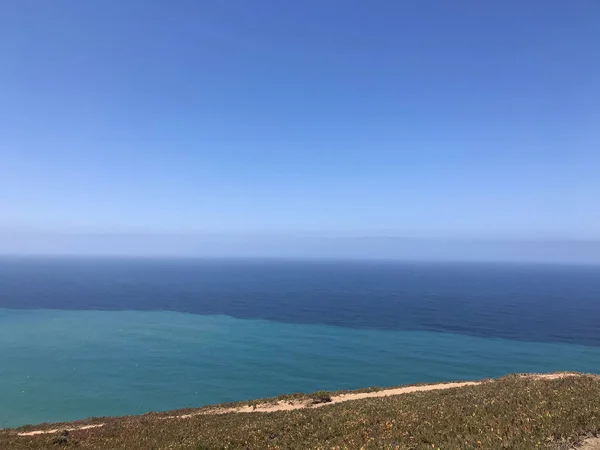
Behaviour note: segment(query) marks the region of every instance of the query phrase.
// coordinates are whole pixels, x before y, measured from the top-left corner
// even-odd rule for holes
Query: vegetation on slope
[[[80,423],[105,423],[103,427],[53,435],[17,436],[17,430],[0,430],[0,449],[43,449],[66,448],[91,449],[182,449],[205,450],[228,449],[346,449],[531,449],[547,448],[554,450],[569,448],[583,436],[594,435],[600,432],[600,378],[583,375],[550,380],[511,376],[473,386],[351,401],[319,407],[268,413],[237,413],[196,415],[188,418],[167,418],[161,414],[92,420]],[[319,398],[328,397],[320,392]]]

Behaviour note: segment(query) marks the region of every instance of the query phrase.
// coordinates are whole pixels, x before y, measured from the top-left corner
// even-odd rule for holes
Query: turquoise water
[[[310,392],[322,389],[349,389],[374,385],[387,386],[408,383],[494,377],[513,372],[579,371],[594,372],[600,369],[600,347],[563,343],[529,342],[426,331],[356,329],[314,324],[293,324],[262,320],[238,319],[226,316],[160,311],[103,311],[17,310],[0,308],[0,427],[11,427],[31,423],[80,419],[90,416],[134,414],[262,397],[294,392]]]

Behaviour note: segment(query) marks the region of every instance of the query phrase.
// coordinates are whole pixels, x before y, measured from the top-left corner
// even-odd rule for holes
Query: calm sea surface
[[[512,372],[572,370],[600,373],[600,266],[434,263],[223,260],[171,260],[56,258],[0,258],[0,428],[47,421],[73,420],[91,416],[131,414],[278,395],[282,393],[392,385],[426,381],[495,377]]]

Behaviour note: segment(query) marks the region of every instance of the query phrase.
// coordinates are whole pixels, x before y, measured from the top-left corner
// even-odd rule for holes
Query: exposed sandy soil
[[[67,431],[73,431],[84,430],[102,427],[105,424],[96,424],[94,425],[90,425],[71,428],[66,428],[46,430],[39,430],[21,433],[19,433],[19,436],[31,436],[43,434],[49,434]]]
[[[596,437],[592,438],[589,438],[583,441],[583,443],[579,446],[578,446],[576,450],[600,450],[600,438]]]

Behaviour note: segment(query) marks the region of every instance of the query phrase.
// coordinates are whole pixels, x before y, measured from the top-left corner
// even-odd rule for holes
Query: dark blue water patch
[[[2,258],[0,262],[0,307],[26,309],[99,310],[168,310],[207,315],[220,314],[241,318],[262,319],[290,323],[322,324],[358,328],[439,331],[486,337],[495,337],[527,341],[562,342],[600,346],[600,266],[578,266],[471,263],[414,263],[383,261],[202,260],[55,258]]]

